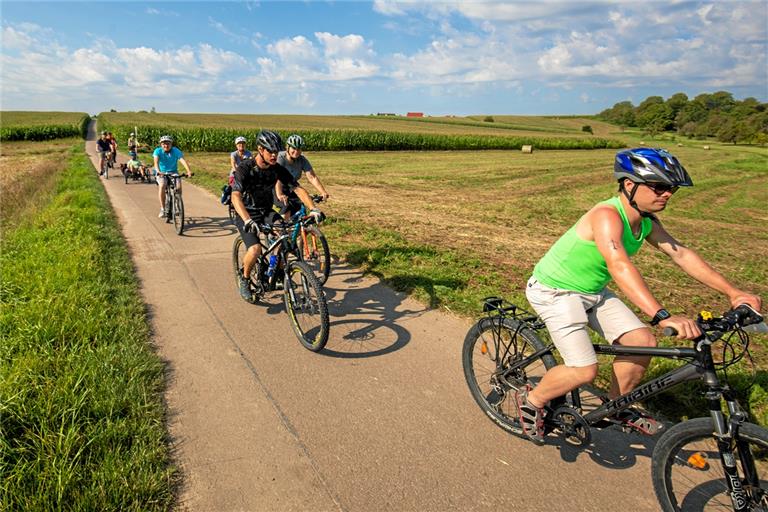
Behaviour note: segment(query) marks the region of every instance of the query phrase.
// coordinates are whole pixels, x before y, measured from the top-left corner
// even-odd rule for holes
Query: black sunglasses
[[[667,192],[673,194],[679,190],[679,186],[673,186],[665,184],[647,184],[643,184],[650,189],[658,196],[660,196]]]

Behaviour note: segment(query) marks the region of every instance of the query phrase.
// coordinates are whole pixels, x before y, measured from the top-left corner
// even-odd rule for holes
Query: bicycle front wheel
[[[557,362],[549,351],[523,364],[519,363],[546,346],[535,332],[514,319],[494,317],[482,319],[473,326],[465,337],[462,352],[462,361],[465,378],[473,398],[486,415],[504,430],[517,434],[522,434],[516,402],[515,393],[524,389],[528,385],[535,386],[547,370],[555,366]]]
[[[284,289],[284,301],[294,332],[302,345],[309,350],[317,352],[323,349],[327,342],[330,328],[328,310],[326,300],[320,284],[311,269],[304,262],[293,261],[288,264],[285,274]]]
[[[181,235],[183,232],[185,223],[184,210],[184,206],[182,198],[178,192],[173,195],[173,221],[175,230],[178,235]]]
[[[713,433],[713,423],[711,418],[696,418],[673,426],[661,438],[654,449],[652,457],[652,481],[658,501],[665,512],[694,510],[699,511],[731,511],[736,509],[732,501],[720,455]],[[739,478],[744,489],[747,501],[740,510],[759,511],[768,511],[768,431],[752,423],[744,423],[739,428],[739,439],[734,449]],[[748,474],[754,472],[754,479],[748,482],[745,476],[745,466]]]
[[[321,231],[315,226],[309,226],[305,228],[305,233],[297,239],[298,251],[302,260],[311,268],[321,285],[325,284],[330,274],[330,250],[326,239]]]

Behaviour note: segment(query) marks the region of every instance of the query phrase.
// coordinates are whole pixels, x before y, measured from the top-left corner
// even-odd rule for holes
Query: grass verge
[[[87,157],[77,148],[57,175],[51,199],[16,227],[4,234],[0,259],[0,338],[0,456],[0,502],[6,510],[167,510],[172,504],[175,469],[170,465],[162,395],[164,385],[163,364],[150,348],[148,324],[130,259],[105,194]]]

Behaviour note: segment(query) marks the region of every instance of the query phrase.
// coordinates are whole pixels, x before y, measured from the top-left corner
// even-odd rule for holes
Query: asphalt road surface
[[[325,288],[331,317],[330,340],[325,351],[315,354],[301,347],[292,331],[279,294],[267,306],[249,304],[240,299],[231,270],[230,255],[236,231],[217,197],[195,186],[194,179],[184,182],[183,195],[189,224],[182,237],[175,234],[173,226],[158,218],[157,186],[133,182],[126,184],[120,175],[103,182],[127,240],[150,313],[154,342],[168,369],[167,404],[174,454],[184,478],[176,510],[193,511],[279,511],[286,510],[401,511],[490,510],[603,511],[622,507],[634,512],[659,509],[651,488],[649,459],[653,440],[642,436],[598,431],[591,447],[580,451],[551,436],[542,447],[503,432],[478,409],[465,386],[461,364],[461,344],[471,322],[437,311],[433,311],[346,265],[336,265]],[[92,126],[86,149],[98,165]],[[188,160],[194,172],[194,156]]]

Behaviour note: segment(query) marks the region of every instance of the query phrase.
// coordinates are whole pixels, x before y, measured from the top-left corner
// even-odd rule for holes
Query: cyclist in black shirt
[[[97,149],[99,156],[99,166],[98,171],[99,175],[103,174],[104,163],[107,153],[111,153],[112,150],[111,143],[108,137],[108,133],[105,131],[101,131],[101,137],[97,141]]]
[[[252,297],[246,276],[250,275],[251,270],[261,253],[261,246],[259,240],[258,224],[270,223],[281,217],[272,209],[273,201],[273,191],[278,181],[296,193],[318,223],[326,218],[321,211],[316,208],[308,192],[298,184],[289,171],[277,163],[277,155],[282,149],[282,141],[279,135],[267,130],[261,130],[257,137],[256,155],[241,162],[235,170],[231,202],[237,213],[235,223],[247,249],[244,261],[243,275],[240,276],[240,292],[243,298],[250,301]],[[246,195],[248,204],[243,200]]]

